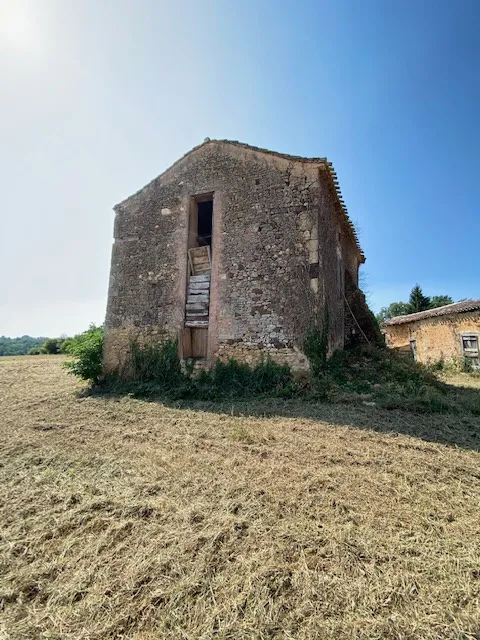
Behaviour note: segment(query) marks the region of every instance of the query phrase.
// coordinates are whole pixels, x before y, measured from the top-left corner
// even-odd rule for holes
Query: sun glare
[[[0,2],[0,42],[9,49],[22,53],[33,53],[38,47],[38,34],[34,22],[34,16],[29,13],[27,7],[15,0],[4,0]]]

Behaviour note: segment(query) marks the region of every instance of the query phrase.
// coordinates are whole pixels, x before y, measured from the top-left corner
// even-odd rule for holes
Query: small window
[[[471,357],[479,357],[479,345],[478,334],[465,334],[461,337],[462,343],[463,355]]]

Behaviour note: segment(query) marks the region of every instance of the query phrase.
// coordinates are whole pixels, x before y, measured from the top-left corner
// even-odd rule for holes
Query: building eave
[[[476,300],[468,300],[447,305],[424,311],[406,315],[397,316],[385,322],[385,327],[396,326],[444,316],[454,315],[458,315],[480,310],[480,299]]]

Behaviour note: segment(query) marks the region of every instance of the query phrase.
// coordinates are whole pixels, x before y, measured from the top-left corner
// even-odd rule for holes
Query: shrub
[[[447,395],[427,384],[420,384],[408,383],[403,388],[393,387],[391,391],[387,390],[380,390],[378,397],[379,406],[389,409],[401,409],[419,413],[446,413],[455,409],[453,402]]]
[[[38,355],[42,354],[41,347],[33,347],[29,349],[28,354],[29,355]]]
[[[59,340],[55,338],[48,338],[43,344],[40,348],[40,352],[46,354],[52,354],[52,355],[60,353],[59,344]]]
[[[187,362],[183,372],[178,354],[178,345],[176,341],[170,341],[160,345],[140,345],[133,341],[130,346],[130,358],[124,370],[127,380],[121,381],[122,376],[110,376],[106,381],[106,387],[118,392],[128,392],[143,396],[150,396],[156,394],[165,395],[172,399],[187,399],[210,400],[264,394],[286,397],[296,393],[298,388],[287,365],[278,365],[269,358],[262,360],[253,367],[232,359],[227,362],[217,361],[214,367],[208,371],[203,370],[197,376],[193,376],[193,362]]]
[[[178,342],[173,340],[160,345],[140,345],[133,340],[130,345],[130,360],[128,364],[129,373],[132,380],[138,382],[154,383],[159,389],[170,389],[184,381],[184,375],[182,374],[180,362],[178,355]]]
[[[463,366],[462,368],[464,373],[471,373],[474,371],[473,364],[471,359],[467,357],[463,357]]]
[[[217,361],[215,367],[210,371],[203,371],[197,379],[192,379],[192,391],[195,396],[204,399],[212,399],[224,397],[234,397],[260,394],[279,395],[284,396],[294,394],[295,386],[289,365],[280,365],[268,358],[262,360],[252,367],[245,363],[239,362],[232,358],[225,362]]]
[[[102,353],[104,334],[103,327],[91,324],[88,330],[70,339],[68,347],[68,353],[76,359],[64,363],[64,366],[70,373],[90,382],[97,383],[102,371]]]
[[[324,377],[330,384],[328,399],[350,402],[359,402],[372,401],[379,406],[388,409],[400,409],[420,413],[441,413],[466,411],[476,415],[480,407],[477,393],[467,394],[464,390],[460,392],[449,387],[435,376],[431,367],[426,367],[389,350],[370,345],[363,345],[357,348],[336,352],[329,361]]]
[[[258,363],[253,370],[253,377],[254,387],[257,392],[261,393],[284,390],[292,386],[293,379],[290,367],[286,364],[281,365],[276,363],[269,358],[266,358]]]
[[[63,354],[67,354],[71,352],[69,350],[74,340],[74,338],[66,338],[60,341],[59,342],[59,352]]]
[[[194,361],[188,361],[182,369],[176,340],[160,345],[141,345],[136,342],[131,343],[130,358],[124,371],[128,380],[122,380],[122,376],[110,376],[104,380],[103,390],[115,393],[126,393],[149,398],[156,396],[168,400],[188,400],[217,401],[244,398],[259,395],[284,398],[299,397],[308,401],[362,403],[387,409],[399,409],[421,413],[467,412],[476,415],[480,415],[480,399],[477,392],[454,391],[436,377],[430,369],[386,349],[373,345],[362,345],[336,352],[327,362],[325,348],[327,331],[310,333],[310,356],[316,367],[309,381],[294,381],[289,365],[279,365],[267,357],[253,366],[231,359],[226,362],[218,360],[212,369],[193,376]],[[96,382],[101,371],[102,329],[92,326],[89,331],[74,338],[68,350],[76,355],[77,360],[67,365],[74,374]]]
[[[441,358],[428,364],[427,367],[430,371],[437,372],[443,371],[446,369],[446,365],[445,360],[443,356],[441,356]]]

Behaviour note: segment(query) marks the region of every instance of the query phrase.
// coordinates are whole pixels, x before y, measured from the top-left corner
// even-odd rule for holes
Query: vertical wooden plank
[[[184,327],[186,328],[180,330],[179,334],[179,347],[180,355],[179,353],[180,358],[188,358],[192,357],[192,342],[191,329],[188,327]]]
[[[189,229],[188,244],[188,248],[190,248],[198,246],[198,208],[197,204],[193,198],[190,199],[189,222]]]
[[[191,341],[192,357],[199,358],[205,358],[207,354],[208,329],[204,328],[191,328]]]
[[[188,250],[188,255],[189,271],[189,275],[195,275],[194,272],[191,255],[191,250]]]

